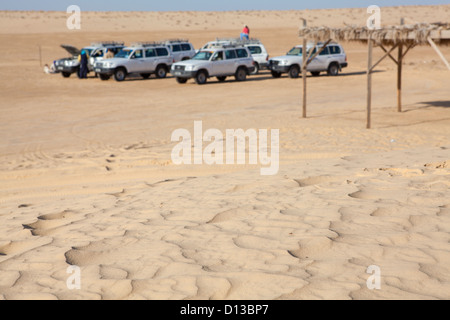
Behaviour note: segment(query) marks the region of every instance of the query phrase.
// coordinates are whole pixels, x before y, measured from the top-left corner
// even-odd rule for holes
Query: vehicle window
[[[101,50],[97,50],[99,51],[94,52],[92,56],[96,58],[98,57],[102,57],[104,56],[104,52]]]
[[[116,56],[116,58],[128,58],[131,54],[133,51],[129,49],[123,49],[125,50],[121,50]]]
[[[330,46],[329,49],[331,54],[341,54],[341,50],[339,46]]]
[[[120,49],[122,48],[112,48],[114,49],[110,49],[115,55],[122,50]]]
[[[302,51],[303,51],[301,47],[295,47],[289,51],[287,55],[292,56],[302,56]]]
[[[156,57],[157,55],[155,49],[147,49],[145,52],[146,57],[148,58],[152,57]]]
[[[248,48],[252,55],[255,54],[261,54],[262,52],[262,51],[261,47],[257,46],[248,46]]]
[[[196,60],[209,61],[213,53],[212,52],[204,51],[200,51],[194,56],[192,60]]]
[[[329,48],[328,47],[324,49],[320,54],[320,56],[330,55],[329,54]]]
[[[157,48],[156,51],[158,56],[168,56],[169,54],[168,50],[165,48]]]
[[[216,52],[213,57],[212,60],[213,61],[220,61],[224,60],[223,51],[219,51],[221,52]]]
[[[132,58],[135,59],[139,59],[143,58],[143,50],[136,50],[133,55]]]
[[[184,51],[190,51],[191,49],[191,45],[189,44],[182,44],[181,46],[181,50]]]
[[[227,50],[226,53],[226,59],[228,60],[232,59],[236,59],[237,57],[236,51],[234,50]]]
[[[248,56],[248,51],[244,49],[238,49],[236,50],[238,58],[247,58]]]
[[[173,45],[172,47],[172,51],[175,52],[180,52],[181,50],[181,45]]]

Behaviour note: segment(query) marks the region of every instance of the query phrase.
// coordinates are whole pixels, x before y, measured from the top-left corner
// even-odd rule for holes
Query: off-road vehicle
[[[265,47],[262,42],[258,39],[242,40],[239,38],[217,38],[216,40],[208,43],[202,48],[203,50],[214,47],[220,45],[241,45],[247,47],[252,55],[255,62],[255,69],[252,75],[258,74],[260,70],[268,69],[269,63],[268,64],[269,59],[269,55]]]
[[[200,50],[191,60],[179,62],[172,65],[171,72],[180,84],[184,84],[191,78],[195,79],[197,83],[201,85],[207,82],[208,78],[215,77],[221,82],[225,81],[227,77],[234,76],[237,81],[245,81],[248,75],[253,72],[255,68],[253,59],[249,50],[245,46],[227,45],[221,45],[204,50]]]
[[[170,70],[170,68],[174,61],[169,48],[164,43],[154,42],[148,42],[146,43],[137,43],[120,51],[114,58],[96,62],[94,70],[99,75],[102,80],[109,80],[111,76],[114,76],[115,80],[120,82],[125,80],[130,74],[138,74],[147,80],[152,74],[156,74],[156,78],[165,78]]]
[[[100,42],[92,43],[91,46],[85,47],[81,49],[81,50],[73,46],[67,45],[60,46],[65,49],[71,56],[67,58],[62,59],[55,61],[55,67],[57,72],[61,73],[63,77],[67,78],[75,73],[79,76],[80,63],[78,60],[79,56],[84,49],[89,57],[88,70],[93,72],[93,67],[96,60],[101,59],[106,51],[106,49],[109,49],[116,53],[121,50],[124,46],[122,42],[104,41],[106,42]]]
[[[307,70],[309,72],[314,76],[319,76],[321,72],[327,72],[329,76],[337,76],[342,69],[347,67],[348,65],[346,53],[341,45],[336,43],[331,43],[314,59],[309,63]],[[297,78],[302,74],[303,56],[303,46],[300,45],[293,48],[284,56],[273,58],[269,60],[269,69],[271,70],[273,78],[279,78],[284,73],[288,73],[290,78]],[[323,47],[324,43],[319,43],[315,48],[313,44],[309,44],[307,48],[307,55],[313,50],[311,57],[320,49]]]

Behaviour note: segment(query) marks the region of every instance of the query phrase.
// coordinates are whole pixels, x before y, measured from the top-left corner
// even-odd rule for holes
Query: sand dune
[[[236,35],[245,21],[265,43],[272,56],[282,54],[299,42],[296,32],[300,17],[307,17],[311,25],[364,24],[367,17],[363,9],[268,12],[184,13],[85,13],[85,23],[79,33],[65,30],[65,12],[0,12],[1,84],[0,175],[0,299],[450,299],[450,154],[449,73],[430,47],[414,48],[405,62],[404,94],[405,113],[396,113],[396,71],[390,61],[383,62],[374,76],[374,130],[365,130],[365,89],[366,48],[358,44],[344,44],[351,65],[339,78],[323,77],[309,79],[309,119],[301,119],[301,82],[284,78],[273,80],[267,71],[245,83],[213,82],[201,88],[192,82],[180,87],[173,79],[134,80],[119,83],[91,78],[86,81],[42,74],[37,48],[41,45],[43,62],[48,63],[65,55],[59,44],[69,42],[79,47],[97,39],[147,40],[188,36],[197,47],[218,36]],[[180,127],[192,130],[196,119],[215,129],[280,128],[280,173],[273,177],[261,177],[258,166],[175,166],[171,160],[171,133]],[[450,6],[383,8],[385,23],[395,23],[403,16],[410,22],[446,21]],[[374,265],[382,270],[382,290],[367,289],[367,267]],[[81,290],[68,290],[68,266],[81,267]],[[450,58],[449,47],[441,50]]]

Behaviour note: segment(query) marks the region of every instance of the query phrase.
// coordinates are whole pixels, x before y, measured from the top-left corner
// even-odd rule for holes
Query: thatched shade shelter
[[[402,112],[401,90],[402,92],[402,73],[403,59],[410,50],[416,46],[423,45],[431,45],[446,65],[450,71],[450,65],[438,48],[439,45],[450,45],[450,24],[446,23],[427,24],[405,25],[395,26],[378,29],[370,29],[366,27],[361,28],[348,26],[344,28],[338,28],[318,27],[308,28],[305,23],[303,28],[300,29],[299,35],[304,41],[325,42],[325,45],[332,41],[356,41],[368,44],[368,67],[367,71],[368,79],[367,118],[367,128],[371,128],[371,108],[372,74],[376,66],[388,57],[395,62],[398,67],[398,79],[397,83],[398,95],[398,111]],[[373,64],[373,49],[374,45],[380,47],[386,54],[377,62]],[[306,115],[306,90],[304,93],[304,118]],[[303,65],[307,67],[309,60],[314,58],[308,57]],[[397,48],[398,52],[397,58],[392,55]],[[304,72],[304,79],[306,74],[306,69]]]

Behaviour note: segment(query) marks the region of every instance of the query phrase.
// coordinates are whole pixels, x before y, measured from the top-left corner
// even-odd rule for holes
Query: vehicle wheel
[[[331,64],[328,70],[328,75],[331,76],[337,76],[339,73],[339,66],[337,64],[333,63],[334,64]]]
[[[179,84],[183,84],[187,83],[188,79],[186,78],[181,78],[177,77],[176,79]]]
[[[289,71],[289,77],[293,79],[295,79],[299,78],[300,72],[300,68],[297,66],[292,66]]]
[[[99,75],[101,80],[104,81],[106,81],[110,79],[110,76],[105,74],[101,74]]]
[[[142,78],[145,79],[149,79],[151,75],[152,74],[141,74]]]
[[[200,85],[206,84],[208,77],[206,72],[204,71],[199,71],[196,76],[196,83]]]
[[[114,77],[116,81],[120,82],[125,80],[127,75],[126,70],[122,68],[120,68],[115,71]]]
[[[319,77],[320,76],[320,72],[311,72],[311,74],[315,77]]]
[[[250,74],[253,75],[258,75],[260,70],[260,67],[258,63],[255,63],[255,70]]]
[[[241,82],[246,80],[248,74],[246,69],[242,67],[238,69],[235,75],[235,78],[236,80]]]
[[[220,76],[222,77],[217,77],[218,81],[221,82],[225,82],[227,78],[226,76]]]
[[[62,72],[62,76],[65,78],[69,78],[71,75],[71,73],[66,72]]]
[[[271,71],[273,78],[280,78],[282,74],[280,72],[272,71]]]
[[[156,70],[156,74],[157,78],[161,79],[166,78],[167,74],[167,70],[165,66],[161,65],[159,66],[158,66]]]

